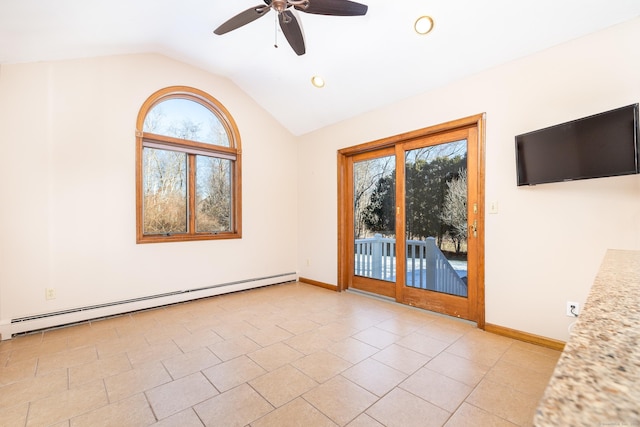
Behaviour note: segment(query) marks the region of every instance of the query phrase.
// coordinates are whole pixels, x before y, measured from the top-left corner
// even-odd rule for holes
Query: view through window
[[[171,87],[156,92],[143,105],[138,116],[137,149],[137,243],[194,240],[203,240],[241,237],[240,216],[240,156],[238,131],[232,118],[223,106],[211,96],[197,89],[182,87]]]

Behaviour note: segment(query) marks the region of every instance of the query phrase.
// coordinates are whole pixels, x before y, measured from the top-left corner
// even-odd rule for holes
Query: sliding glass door
[[[348,242],[341,247],[341,279],[345,280],[346,286],[384,296],[399,302],[472,320],[479,320],[478,295],[482,289],[481,270],[481,255],[482,241],[479,237],[478,224],[482,224],[482,214],[479,202],[480,184],[478,129],[472,126],[424,135],[409,135],[406,139],[394,140],[379,148],[369,148],[361,152],[342,150],[341,169],[344,173],[340,205],[344,209],[341,226],[348,234]]]

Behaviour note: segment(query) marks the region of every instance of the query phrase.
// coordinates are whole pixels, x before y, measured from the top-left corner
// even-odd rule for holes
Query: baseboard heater
[[[11,319],[9,324],[0,324],[0,334],[2,340],[9,339],[17,334],[31,332],[106,317],[114,316],[131,312],[147,309],[234,292],[272,285],[296,281],[297,273],[285,273],[276,275],[237,281],[197,288],[177,291],[88,306]]]

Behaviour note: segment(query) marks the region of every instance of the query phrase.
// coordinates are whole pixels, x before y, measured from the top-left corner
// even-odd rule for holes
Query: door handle
[[[475,238],[477,237],[477,219],[475,219],[472,224],[469,225],[470,234]]]

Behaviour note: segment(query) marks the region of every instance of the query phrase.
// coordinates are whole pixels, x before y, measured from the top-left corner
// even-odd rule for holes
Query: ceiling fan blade
[[[324,15],[345,16],[355,16],[366,15],[369,6],[348,0],[310,0],[307,7],[295,5],[294,7],[298,10],[307,13]]]
[[[221,35],[236,29],[249,23],[263,16],[270,10],[270,6],[258,5],[244,11],[238,14],[225,22],[216,29],[214,33],[218,35]]]
[[[305,47],[304,38],[300,27],[298,21],[294,15],[289,9],[279,14],[279,23],[285,37],[297,55],[304,55],[306,51]]]

